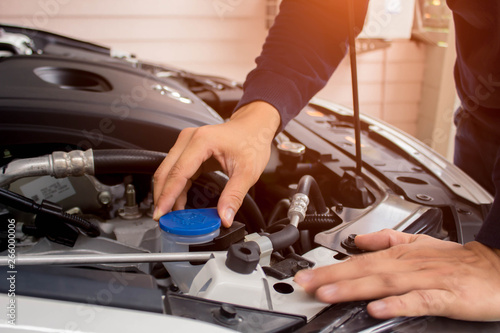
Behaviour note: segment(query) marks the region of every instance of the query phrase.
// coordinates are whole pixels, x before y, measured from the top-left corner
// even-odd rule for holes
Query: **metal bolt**
[[[235,318],[237,313],[236,309],[232,306],[228,304],[222,304],[220,308],[220,313],[222,317],[230,319],[233,318]]]
[[[423,201],[430,201],[434,200],[433,197],[430,196],[425,194],[418,194],[417,193],[416,198]]]
[[[350,234],[348,237],[341,242],[341,246],[346,249],[348,253],[355,254],[363,252],[363,251],[359,249],[356,245],[354,240],[357,235],[355,234]]]
[[[301,270],[306,269],[310,267],[308,262],[305,260],[301,260],[297,261],[292,269],[292,271],[294,274]]]
[[[136,194],[134,185],[130,184],[128,184],[126,188],[126,195],[125,193],[126,199],[126,203],[125,205],[129,207],[135,206],[137,204],[136,201]]]
[[[347,239],[346,241],[348,244],[355,245],[355,237],[358,235],[354,234],[350,234]]]
[[[112,200],[112,196],[110,192],[108,191],[103,191],[98,194],[98,199],[101,204],[106,205],[110,204]]]
[[[118,211],[119,216],[124,219],[128,220],[137,219],[141,217],[142,215],[136,202],[136,194],[134,185],[128,184],[126,188],[125,197],[126,202],[123,208]]]
[[[302,269],[310,268],[309,267],[309,262],[308,262],[305,260],[301,260],[297,262],[297,266]]]
[[[215,311],[213,314],[216,320],[224,324],[225,325],[237,325],[241,320],[242,319],[237,316],[237,311],[235,307],[229,304],[223,303],[219,309],[219,311]]]

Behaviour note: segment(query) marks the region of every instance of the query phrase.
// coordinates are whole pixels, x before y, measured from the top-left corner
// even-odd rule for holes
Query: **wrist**
[[[274,133],[278,130],[281,120],[280,115],[278,111],[275,107],[268,103],[263,101],[255,101],[250,103],[243,106],[233,113],[230,119],[232,121],[244,121],[248,124],[254,124],[258,127],[268,129],[272,131],[274,138]]]

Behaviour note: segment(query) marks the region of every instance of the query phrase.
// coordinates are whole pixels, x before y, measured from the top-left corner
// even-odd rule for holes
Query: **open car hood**
[[[298,269],[338,263],[358,251],[349,240],[351,235],[367,233],[387,228],[412,233],[424,233],[442,239],[463,243],[473,240],[492,202],[492,196],[461,171],[424,144],[387,124],[366,116],[361,118],[362,174],[355,173],[354,127],[351,110],[330,102],[314,100],[275,138],[269,163],[260,179],[248,195],[231,228],[222,232],[214,242],[188,248],[190,254],[205,253],[209,256],[198,265],[187,264],[200,270],[192,285],[206,276],[205,286],[183,290],[159,259],[151,258],[161,250],[161,231],[151,217],[152,197],[150,187],[152,174],[183,128],[221,123],[228,118],[242,94],[242,87],[232,80],[192,73],[169,66],[147,63],[130,54],[114,52],[108,48],[42,31],[0,24],[0,147],[3,155],[0,185],[6,189],[0,207],[1,221],[14,221],[16,258],[15,270],[16,326],[9,325],[9,317],[0,319],[0,327],[13,331],[62,331],[71,329],[83,332],[189,330],[256,332],[412,332],[419,330],[433,332],[498,331],[500,324],[464,322],[434,317],[400,318],[384,321],[371,318],[366,311],[366,301],[331,305],[320,303],[304,292],[292,279]],[[262,242],[262,238],[279,231],[287,225],[287,210],[302,178],[310,175],[317,183],[329,212],[322,215],[309,206],[305,223],[299,225],[300,240],[283,249],[262,254],[253,274],[247,275],[228,270],[225,264],[228,249],[244,240]],[[194,209],[214,207],[227,178],[223,173],[204,174],[195,181],[188,197],[188,207]],[[37,212],[21,208],[6,199],[12,192],[42,207]],[[8,266],[9,230],[5,225],[0,242],[3,264]],[[8,305],[14,297],[9,294],[8,270],[5,266],[0,303]],[[80,261],[62,266],[46,264],[49,257],[79,256]],[[72,215],[89,223],[74,225],[70,218],[48,218],[44,209]],[[111,255],[130,256],[129,261],[97,260]],[[121,164],[107,169],[101,164],[113,158]],[[132,254],[145,260],[132,260]]]

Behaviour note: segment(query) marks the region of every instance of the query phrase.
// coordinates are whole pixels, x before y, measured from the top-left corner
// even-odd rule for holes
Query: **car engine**
[[[167,250],[159,224],[151,218],[154,207],[152,176],[183,128],[222,123],[229,117],[242,94],[242,85],[227,79],[192,73],[169,66],[144,62],[133,55],[43,31],[0,24],[0,221],[2,265],[6,266],[10,239],[15,238],[16,260],[16,294],[26,298],[41,318],[65,305],[77,309],[67,316],[79,331],[106,331],[98,316],[113,316],[117,308],[131,310],[114,325],[128,326],[140,320],[143,328],[159,329],[160,322],[174,329],[226,329],[243,332],[412,332],[420,330],[440,332],[497,331],[500,324],[462,322],[444,318],[425,317],[378,320],[367,315],[366,301],[327,305],[306,294],[292,279],[299,270],[338,263],[361,251],[354,245],[354,236],[387,228],[462,243],[473,240],[492,202],[492,196],[452,164],[420,142],[389,125],[364,115],[361,120],[362,170],[357,172],[352,110],[323,100],[314,100],[274,139],[270,161],[258,182],[246,196],[231,228],[218,228],[214,239]],[[181,220],[197,227],[211,214],[228,179],[223,172],[202,173],[192,184]],[[59,324],[39,319],[35,325],[54,329]],[[252,154],[253,142],[240,142],[240,147]],[[4,278],[0,286],[5,296],[9,286]],[[8,228],[15,224],[15,237]]]

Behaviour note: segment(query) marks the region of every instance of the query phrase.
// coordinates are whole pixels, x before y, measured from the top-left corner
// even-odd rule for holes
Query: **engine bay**
[[[208,241],[184,246],[164,252],[163,231],[153,219],[153,174],[183,128],[221,123],[229,117],[242,92],[241,85],[226,79],[190,73],[167,66],[146,63],[129,54],[114,55],[111,49],[45,32],[10,26],[0,26],[2,51],[0,59],[0,146],[2,154],[0,181],[1,250],[5,260],[9,243],[7,221],[15,221],[15,243],[17,258],[17,294],[46,300],[50,309],[50,300],[141,311],[194,319],[242,332],[360,332],[413,331],[423,325],[436,331],[496,327],[472,323],[460,326],[455,321],[442,318],[398,318],[386,321],[376,320],[367,314],[365,301],[330,305],[317,301],[292,280],[298,270],[338,263],[360,252],[353,242],[354,236],[387,228],[414,234],[421,233],[442,239],[463,243],[473,240],[492,201],[492,197],[461,171],[422,143],[390,126],[372,118],[362,116],[361,137],[363,156],[361,175],[355,169],[354,127],[351,110],[329,102],[314,100],[274,139],[269,163],[260,179],[247,195],[230,228],[217,228],[218,235]],[[207,219],[199,211],[216,207],[218,198],[229,178],[222,172],[201,173],[193,182],[184,213],[185,224],[198,226]],[[252,147],[250,141],[241,147]]]

